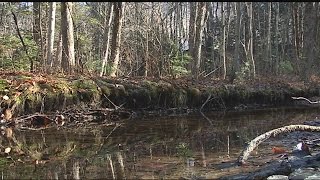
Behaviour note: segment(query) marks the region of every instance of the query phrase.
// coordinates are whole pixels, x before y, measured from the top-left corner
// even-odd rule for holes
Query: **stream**
[[[14,141],[24,151],[14,156],[9,153],[4,153],[4,149],[12,144],[2,137],[1,142],[1,150],[0,167],[2,179],[84,179],[177,179],[181,178],[188,179],[196,178],[213,179],[254,170],[255,169],[229,165],[236,160],[247,142],[259,135],[272,129],[292,124],[301,124],[305,121],[320,118],[319,108],[278,108],[274,109],[257,110],[240,112],[217,112],[205,113],[207,119],[197,113],[184,116],[148,117],[131,119],[123,122],[119,121],[114,125],[91,124],[70,128],[63,127],[40,130],[21,130],[13,129]],[[254,152],[254,156],[263,160],[271,151],[269,140],[260,145],[258,149]]]

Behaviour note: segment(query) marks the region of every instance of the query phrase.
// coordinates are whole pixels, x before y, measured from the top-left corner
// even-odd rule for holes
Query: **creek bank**
[[[301,101],[294,100],[290,97],[297,96],[305,97],[307,98],[320,96],[320,87],[315,83],[308,85],[282,81],[256,80],[245,83],[228,84],[227,82],[208,79],[201,80],[197,82],[191,79],[185,78],[176,79],[162,78],[142,78],[138,77],[132,78],[114,78],[75,76],[62,77],[54,76],[47,76],[23,72],[0,72],[0,93],[1,97],[9,97],[1,99],[1,107],[3,116],[6,117],[5,110],[10,108],[12,117],[16,117],[28,114],[61,111],[71,107],[77,107],[82,110],[89,107],[100,108],[125,109],[131,112],[136,112],[135,116],[150,114],[183,114],[200,110],[206,111],[219,110],[239,110],[266,107],[290,106],[300,103]]]

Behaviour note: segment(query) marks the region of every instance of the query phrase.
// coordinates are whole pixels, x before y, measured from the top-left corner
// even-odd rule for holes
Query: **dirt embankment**
[[[23,72],[0,72],[0,86],[1,104],[2,114],[7,109],[11,110],[13,116],[18,116],[38,112],[42,113],[62,110],[74,106],[80,107],[119,108],[123,108],[134,111],[141,111],[168,110],[178,112],[186,112],[193,109],[212,110],[235,109],[241,109],[271,106],[290,106],[299,101],[291,99],[292,96],[301,96],[309,98],[320,96],[320,83],[315,81],[307,84],[293,80],[281,78],[274,79],[260,78],[244,83],[239,82],[231,84],[225,81],[220,80],[204,79],[197,81],[187,78],[174,79],[164,78],[143,78],[139,77],[131,78],[108,78],[77,76],[70,76],[66,77],[58,76],[47,76]]]

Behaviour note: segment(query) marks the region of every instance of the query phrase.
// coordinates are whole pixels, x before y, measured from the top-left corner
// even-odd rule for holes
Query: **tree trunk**
[[[55,57],[55,63],[53,65],[56,67],[54,68],[62,67],[62,38],[61,29],[58,36],[57,49]]]
[[[233,69],[231,75],[231,81],[232,81],[237,78],[236,75],[237,71],[238,73],[240,69],[240,35],[241,27],[240,23],[241,13],[241,2],[236,2],[236,22],[235,29],[236,33],[235,38],[235,50],[233,62]]]
[[[102,61],[103,62],[102,65],[100,76],[103,76],[105,72],[105,65],[107,64],[109,52],[110,40],[111,31],[111,27],[113,11],[114,4],[112,3],[110,3],[110,5],[108,9],[108,14],[109,12],[107,19],[107,23],[105,25],[105,30],[104,34],[105,36],[105,40],[106,46],[104,47],[105,49],[103,50],[104,54],[104,57]]]
[[[297,2],[294,2],[292,5],[292,10],[293,28],[294,44],[295,60],[294,66],[295,68],[298,72],[299,75],[300,69],[298,64],[299,64],[300,55],[299,54],[300,50],[299,35],[299,19],[298,6]]]
[[[113,62],[110,75],[112,77],[116,77],[116,73],[118,70],[118,66],[120,58],[120,49],[121,37],[121,33],[124,10],[125,5],[124,2],[115,2],[114,21],[113,33],[112,37],[112,41],[111,58],[113,61]]]
[[[280,55],[279,50],[279,44],[278,46],[277,41],[278,43],[280,38],[279,28],[280,12],[280,4],[278,1],[276,4],[276,14],[275,31],[275,41],[276,43],[274,43],[276,47],[275,54],[275,74],[278,75],[279,73],[279,58],[280,60],[279,53]]]
[[[270,2],[268,2],[268,27],[267,44],[267,54],[268,52],[267,57],[268,57],[267,60],[269,64],[269,72],[272,73],[273,71],[273,63],[272,58],[271,41],[271,25],[272,9],[272,3]]]
[[[63,72],[69,74],[73,73],[75,65],[74,43],[73,29],[72,16],[71,18],[72,8],[72,2],[62,2],[61,5],[61,23],[62,43],[62,68]]]
[[[256,72],[255,71],[255,64],[253,52],[253,39],[254,41],[253,34],[253,5],[251,1],[250,3],[248,3],[249,8],[248,6],[249,23],[249,28],[250,40],[249,38],[250,43],[249,44],[251,65],[252,70],[250,74],[250,76],[255,77]]]
[[[198,12],[197,11],[197,6],[198,2],[190,2],[190,12],[189,29],[189,41],[188,43],[189,47],[189,51],[192,58],[192,60],[190,64],[190,68],[193,72],[195,61],[195,54],[194,50],[195,42],[196,24],[196,20]]]
[[[40,6],[40,2],[33,2],[33,39],[35,42],[38,48],[38,53],[36,57],[35,61],[40,61],[40,57],[42,57],[42,49],[41,32],[41,17],[40,10],[41,10]],[[32,69],[34,68],[33,66]]]
[[[226,17],[225,8],[223,2],[220,3],[222,3],[221,8],[222,6],[221,10],[222,20],[222,27],[223,31],[222,36],[222,48],[223,64],[223,79],[226,79],[226,20],[225,15]]]
[[[315,40],[315,32],[316,26],[315,28],[316,22],[315,24],[316,18],[316,12],[314,12],[314,6],[312,2],[307,2],[305,6],[305,10],[304,31],[304,37],[303,41],[304,47],[304,66],[303,77],[305,81],[309,81],[311,75],[313,71],[312,65],[313,65],[315,57],[315,49],[316,45]]]
[[[56,2],[53,2],[51,3],[50,4],[49,22],[48,31],[47,43],[48,41],[47,50],[47,72],[51,70],[53,59],[52,61],[53,55],[53,48],[54,40],[55,22],[56,4]]]
[[[40,49],[41,38],[40,33],[40,28],[41,24],[40,23],[40,2],[33,2],[33,38],[36,43]]]
[[[201,57],[201,50],[203,31],[205,22],[206,7],[206,3],[204,2],[199,2],[198,7],[198,11],[199,13],[196,20],[196,28],[195,39],[194,52],[196,53],[195,56],[195,65],[194,72],[193,74],[197,79],[200,71]]]

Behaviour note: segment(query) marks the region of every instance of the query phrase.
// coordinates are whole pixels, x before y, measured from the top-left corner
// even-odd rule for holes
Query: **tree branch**
[[[17,18],[14,12],[11,10],[11,14],[12,13],[15,24],[16,30],[21,42],[26,53],[26,55],[28,58],[30,62],[30,70],[32,73],[33,69],[33,61],[29,56],[28,49],[24,42],[24,41],[19,29]]]

